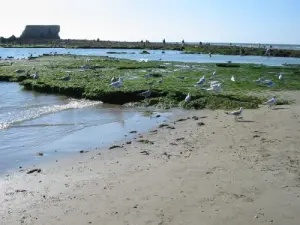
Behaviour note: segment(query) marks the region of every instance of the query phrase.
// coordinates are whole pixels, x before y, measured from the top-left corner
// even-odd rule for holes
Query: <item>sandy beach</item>
[[[207,110],[187,111],[185,115],[175,118],[165,126],[156,128],[145,134],[137,134],[136,139],[116,144],[120,146],[110,150],[97,150],[75,154],[73,158],[64,159],[30,168],[24,168],[17,172],[3,177],[0,182],[0,224],[7,225],[27,224],[34,225],[53,224],[57,225],[108,224],[145,224],[149,225],[184,224],[217,224],[228,225],[249,224],[300,225],[300,170],[299,166],[300,154],[300,140],[299,136],[300,126],[300,105],[298,103],[287,106],[277,106],[276,111],[264,106],[256,110],[245,110],[241,121],[237,122],[222,110],[211,111]],[[26,173],[31,169],[40,168],[41,172]]]

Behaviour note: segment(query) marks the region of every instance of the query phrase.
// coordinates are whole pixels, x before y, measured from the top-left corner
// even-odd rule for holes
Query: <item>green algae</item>
[[[262,97],[252,96],[251,92],[261,93],[265,91],[300,90],[300,66],[287,66],[281,67],[247,64],[237,64],[240,66],[218,66],[214,64],[185,63],[173,62],[164,63],[159,61],[141,62],[130,60],[105,57],[89,57],[90,61],[84,56],[69,56],[45,56],[32,60],[22,60],[14,61],[11,65],[6,63],[5,66],[0,66],[0,81],[10,81],[19,82],[26,89],[46,93],[60,94],[78,98],[85,98],[93,100],[98,100],[108,103],[121,105],[131,103],[135,106],[155,107],[164,108],[172,108],[176,107],[202,109],[206,108],[215,109],[231,109],[240,107],[249,108],[257,108],[266,99]],[[221,82],[223,86],[223,91],[219,93],[212,93],[202,90],[198,87],[194,87],[196,83],[204,74],[207,80],[217,80]],[[124,86],[118,89],[113,88],[109,85],[112,78],[120,76],[124,77]],[[18,74],[14,71],[18,69],[23,70],[31,74],[38,70],[40,77],[38,80],[28,79],[24,74]],[[261,77],[273,80],[275,85],[268,88],[265,86],[257,84],[253,81]],[[142,97],[139,93],[151,89],[152,92],[149,98]],[[188,92],[191,93],[192,97],[191,101],[187,103],[183,102]],[[64,81],[60,79],[69,73],[71,77],[70,81]],[[277,77],[278,73],[282,73],[284,78],[281,82]],[[286,104],[290,102],[285,100],[280,100],[277,104]],[[236,82],[232,82],[230,78],[233,74],[236,78]],[[216,77],[211,79],[212,72],[216,70]],[[149,78],[145,78],[146,74],[150,74]],[[206,83],[203,87],[208,87]],[[160,69],[159,73],[155,72]],[[182,77],[185,79],[178,79]]]

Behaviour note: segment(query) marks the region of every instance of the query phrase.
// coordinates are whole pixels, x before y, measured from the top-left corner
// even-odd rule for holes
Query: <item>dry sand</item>
[[[245,110],[243,114],[244,122],[235,122],[233,118],[222,111],[190,111],[184,116],[187,120],[168,124],[173,127],[157,128],[157,132],[150,132],[134,140],[130,144],[122,143],[124,147],[105,151],[95,150],[45,165],[40,165],[42,172],[29,174],[24,171],[3,178],[0,182],[0,224],[7,225],[27,224],[34,225],[52,224],[59,225],[109,224],[152,225],[180,224],[184,225],[215,224],[226,225],[255,224],[300,225],[300,170],[299,166],[300,152],[300,104],[295,105],[279,107],[276,111],[263,107],[258,110]],[[153,144],[140,142],[137,140],[150,140]],[[195,121],[192,116],[205,117]]]

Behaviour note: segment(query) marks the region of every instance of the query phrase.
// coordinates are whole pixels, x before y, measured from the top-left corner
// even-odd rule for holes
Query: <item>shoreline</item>
[[[245,110],[242,122],[237,122],[220,110],[187,111],[184,116],[175,117],[168,124],[176,129],[155,128],[156,132],[145,133],[130,144],[123,143],[125,148],[118,148],[105,151],[92,151],[44,165],[41,172],[29,174],[22,173],[0,180],[0,191],[5,194],[0,199],[4,203],[0,206],[1,220],[5,225],[28,224],[125,224],[199,224],[200,220],[208,224],[236,225],[241,224],[299,224],[300,218],[297,210],[300,206],[300,198],[298,188],[300,184],[299,179],[300,170],[299,165],[299,119],[300,106],[298,101],[295,105],[278,107],[278,110],[271,110],[265,107],[255,110]],[[294,97],[299,100],[299,92],[294,92]],[[147,143],[139,140],[150,140]]]

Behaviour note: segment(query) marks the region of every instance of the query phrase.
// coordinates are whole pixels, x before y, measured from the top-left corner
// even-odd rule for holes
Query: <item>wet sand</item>
[[[67,159],[60,159],[56,162],[25,169],[5,177],[0,182],[0,225],[29,224],[54,224],[58,225],[72,224],[76,225],[89,224],[147,224],[151,225],[180,224],[219,224],[226,225],[253,224],[300,225],[300,170],[299,166],[300,154],[300,104],[295,104],[290,106],[278,106],[276,111],[263,107],[257,110],[244,110],[242,122],[237,122],[223,111],[191,111],[169,123],[168,127],[157,128],[129,142],[116,143],[121,146],[107,151],[97,150],[76,155]],[[41,172],[25,173],[30,169],[41,168]]]

